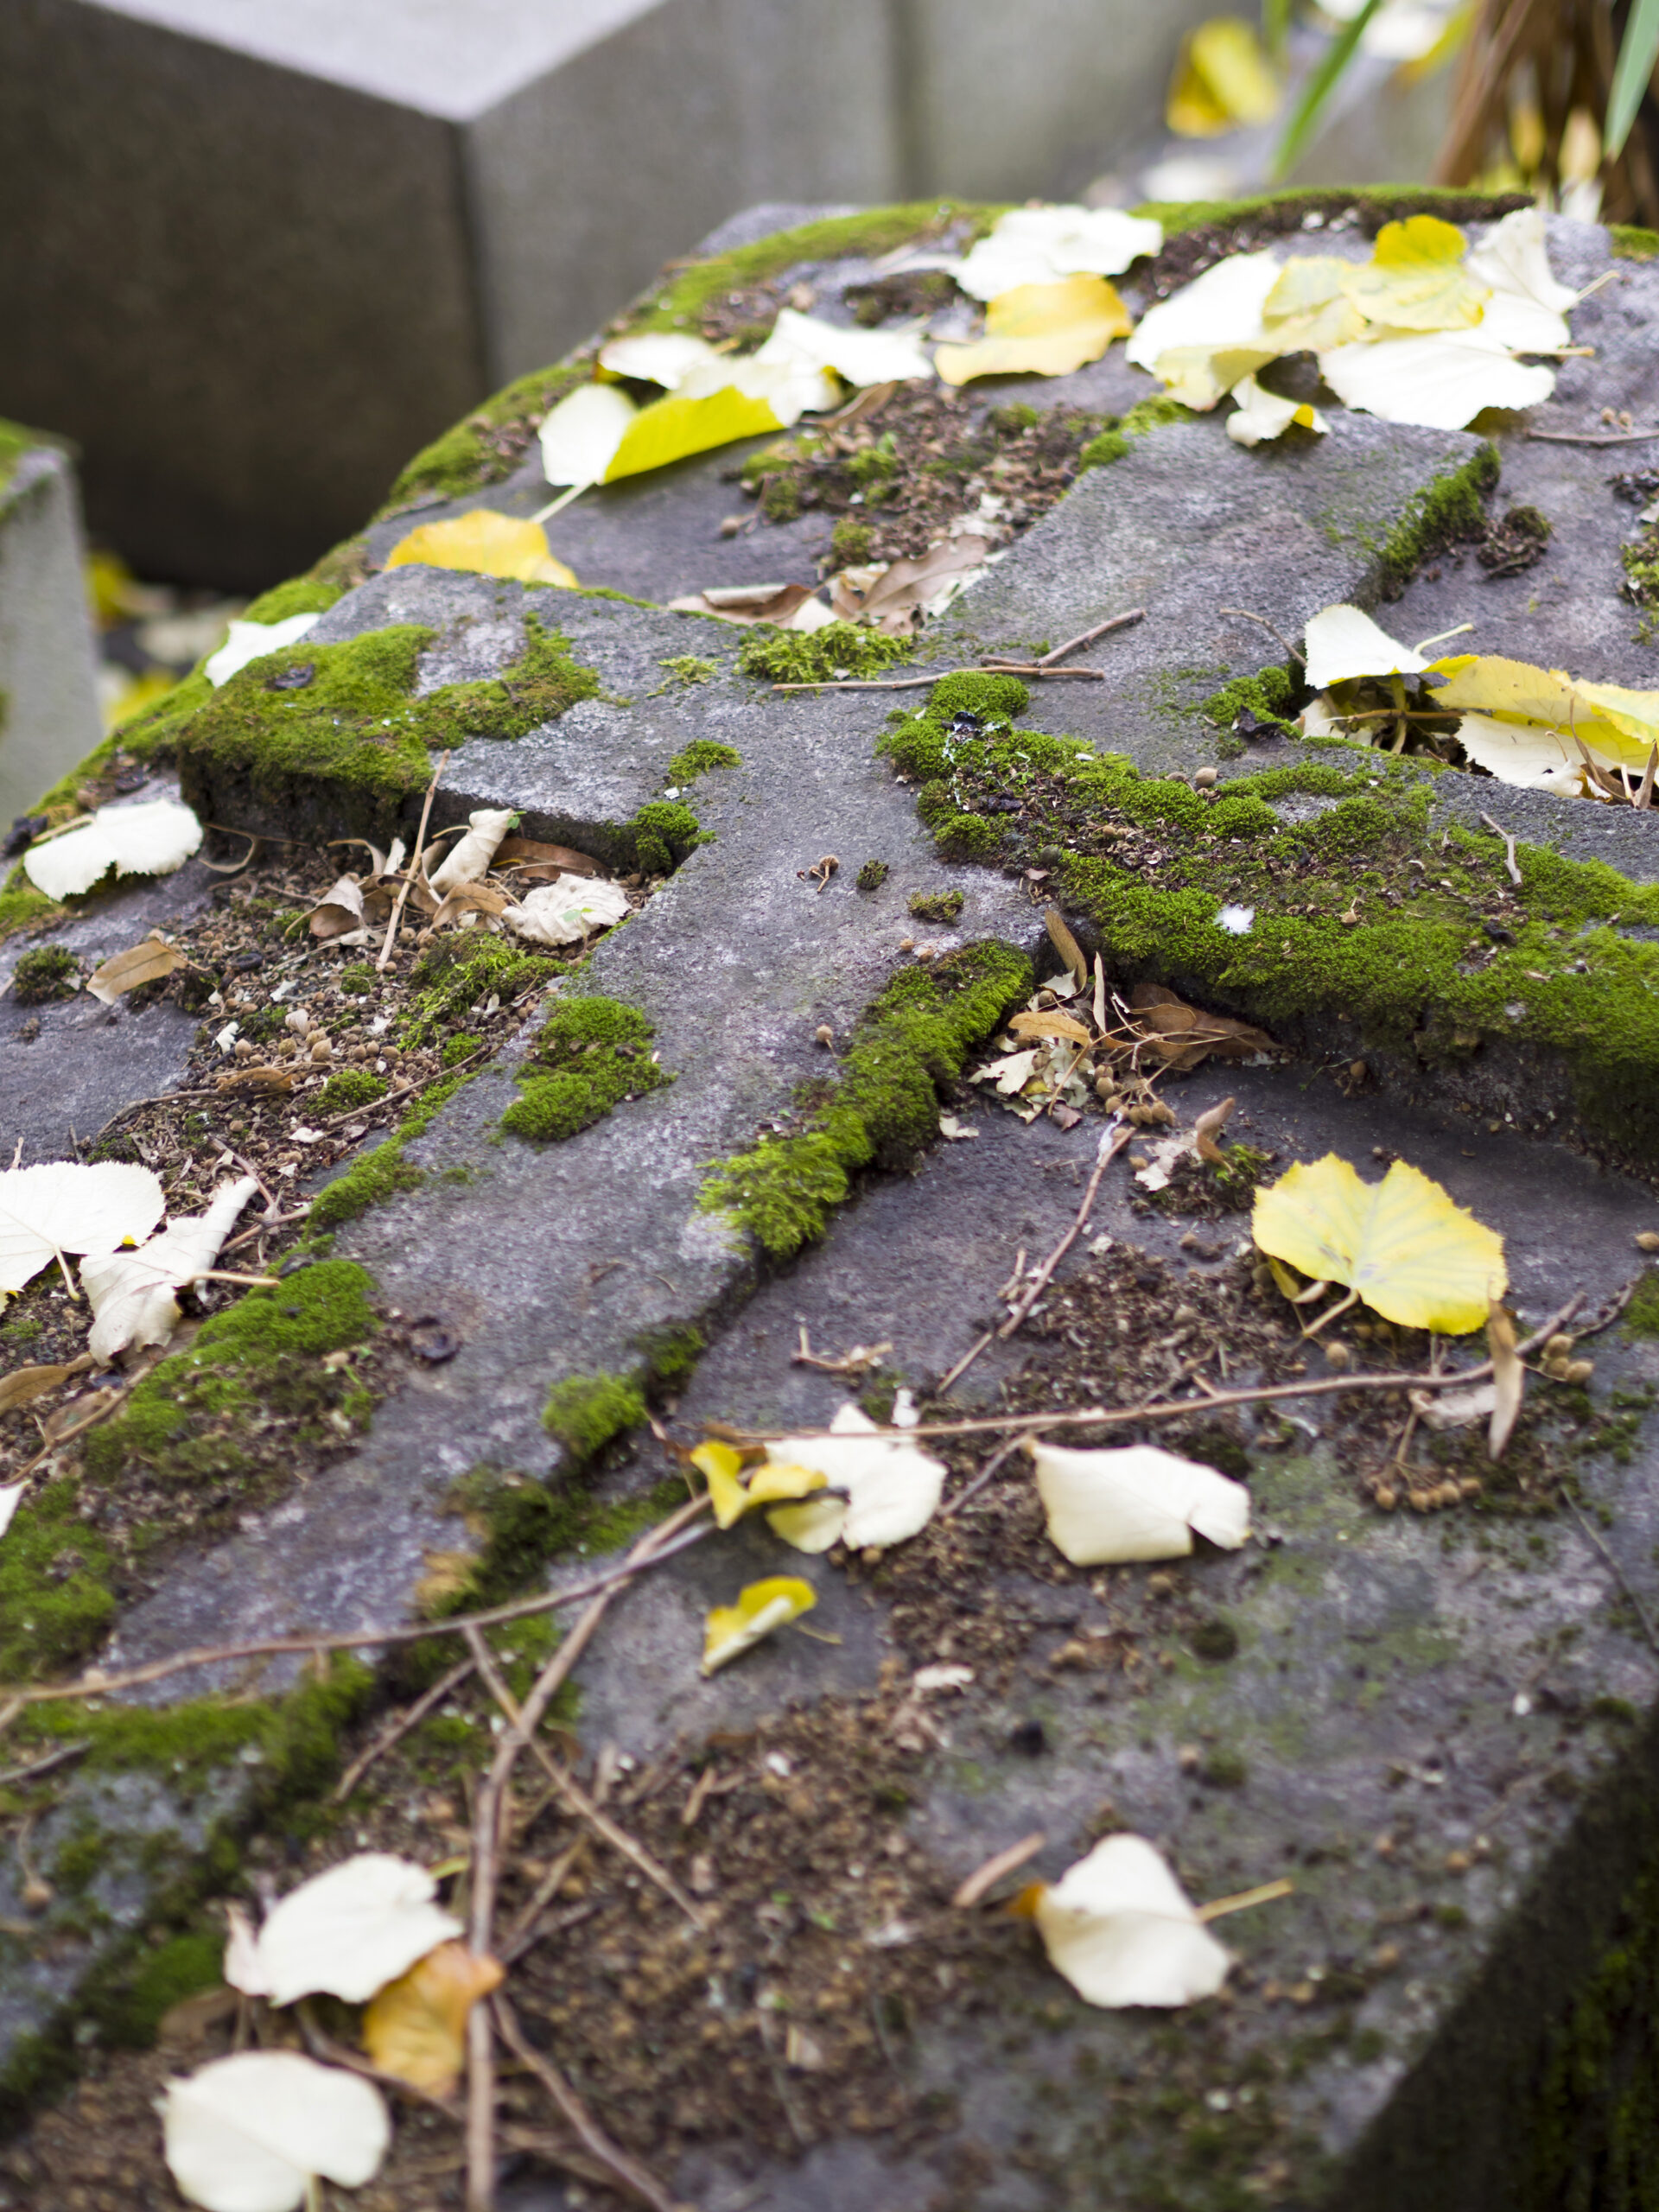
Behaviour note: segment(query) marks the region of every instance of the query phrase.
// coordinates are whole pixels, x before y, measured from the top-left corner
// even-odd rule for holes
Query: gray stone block
[[[306,565],[378,504],[399,463],[498,384],[556,359],[673,256],[738,209],[769,195],[862,202],[949,190],[1014,199],[1077,188],[1160,92],[1180,33],[1206,0],[1152,14],[1122,4],[1083,11],[1048,0],[1034,19],[982,0],[854,0],[833,11],[775,8],[758,0],[601,0],[553,11],[526,0],[358,0],[351,8],[220,0],[16,0],[0,14],[0,270],[11,336],[0,367],[0,409],[54,423],[82,444],[92,523],[148,572],[251,588]]]
[[[0,425],[0,828],[26,810],[99,741],[99,729],[92,638],[82,578],[80,536],[72,467],[61,451],[35,442],[9,453],[10,431]]]

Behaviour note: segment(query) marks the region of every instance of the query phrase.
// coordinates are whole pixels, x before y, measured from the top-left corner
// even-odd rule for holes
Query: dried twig
[[[403,1709],[375,1740],[351,1764],[334,1787],[330,1802],[339,1803],[347,1799],[372,1765],[392,1747],[474,1671],[475,1662],[471,1654],[449,1669],[411,1705]]]
[[[1543,442],[1565,442],[1593,446],[1607,446],[1630,442],[1650,442],[1659,438],[1659,429],[1649,431],[1624,431],[1614,433],[1572,433],[1536,429],[1527,430],[1526,435],[1530,439]]]
[[[1004,1340],[1020,1326],[1060,1262],[1087,1224],[1107,1166],[1128,1144],[1135,1132],[1128,1122],[1121,1122],[1109,1128],[1098,1141],[1096,1163],[1077,1216],[1062,1238],[1036,1272],[1031,1284],[1015,1308],[996,1332]]]
[[[1044,1847],[1047,1840],[1046,1832],[1036,1831],[986,1860],[961,1884],[951,1897],[952,1907],[966,1910],[979,1903],[995,1885],[1007,1875],[1025,1865]]]
[[[1065,669],[1058,665],[1067,656],[1108,632],[1144,620],[1147,610],[1139,607],[1103,622],[1033,661],[1019,661],[993,653],[984,657],[976,666],[942,670],[921,677],[895,680],[848,679],[773,684],[774,692],[816,690],[906,690],[930,686],[950,676],[1007,672],[1038,680],[1106,680],[1103,671]]]
[[[404,908],[413,880],[419,874],[426,830],[435,793],[449,758],[448,751],[441,753],[425,795],[412,855],[395,899],[377,966],[378,971],[384,972],[391,958]]]
[[[1586,1535],[1607,1563],[1631,1605],[1648,1643],[1656,1654],[1659,1654],[1659,1632],[1618,1559],[1575,1500],[1569,1497],[1567,1500]]]
[[[559,2113],[591,2158],[605,2168],[614,2186],[652,2208],[653,2212],[686,2212],[652,2173],[606,2134],[550,2057],[536,2050],[524,2037],[511,2003],[498,1991],[489,2002],[504,2043],[544,2087]]]
[[[1287,1878],[1279,1878],[1246,1891],[1211,1901],[1196,1909],[1196,1917],[1201,1922],[1207,1923],[1257,1905],[1275,1901],[1294,1893],[1294,1882]]]
[[[937,1387],[936,1395],[943,1396],[989,1344],[995,1339],[995,1328],[986,1331],[944,1376]]]
[[[1516,839],[1503,830],[1490,815],[1483,812],[1478,817],[1479,823],[1501,840],[1505,846],[1505,865],[1511,881],[1519,887],[1522,880],[1516,861]]]
[[[1022,1439],[1019,1432],[1008,1436],[969,1485],[941,1508],[939,1518],[948,1519],[962,1510],[976,1497],[984,1490],[1007,1459],[1018,1447]],[[989,1336],[982,1341],[989,1342]]]
[[[1281,645],[1289,658],[1300,665],[1306,666],[1303,654],[1292,646],[1275,626],[1268,619],[1245,610],[1224,607],[1217,609],[1222,615],[1246,620],[1256,624],[1268,631]]]
[[[35,1760],[0,1771],[0,1787],[9,1786],[36,1778],[82,1756],[90,1746],[87,1741],[61,1746]]]

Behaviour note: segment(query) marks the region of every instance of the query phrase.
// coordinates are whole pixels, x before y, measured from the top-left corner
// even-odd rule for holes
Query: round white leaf
[[[78,895],[93,887],[112,866],[118,874],[167,874],[175,871],[200,847],[201,825],[190,808],[168,798],[129,806],[100,808],[88,824],[32,849],[24,858],[24,870],[35,887],[54,899]]]
[[[106,1255],[125,1242],[136,1243],[147,1236],[162,1214],[165,1198],[159,1179],[149,1169],[135,1164],[54,1162],[0,1172],[0,1293],[18,1291],[59,1252]]]
[[[1033,209],[1014,208],[1001,217],[988,237],[977,242],[954,273],[958,286],[974,298],[987,301],[1023,284],[1058,283],[1071,274],[1090,273],[1109,276],[1124,271],[1138,256],[1157,254],[1163,243],[1163,227],[1156,219],[1134,217],[1119,209],[1060,206]]]
[[[1389,422],[1433,428],[1462,429],[1485,408],[1525,410],[1551,397],[1556,372],[1548,366],[1529,366],[1512,358],[1502,334],[1504,314],[1492,315],[1493,302],[1481,324],[1469,329],[1437,332],[1347,345],[1319,355],[1320,373],[1345,404]]]
[[[527,893],[521,905],[505,907],[501,918],[518,936],[528,941],[553,946],[578,941],[596,929],[612,926],[629,912],[627,895],[621,887],[607,880],[563,874],[551,884],[537,887]]]
[[[1225,1548],[1237,1548],[1249,1534],[1249,1493],[1243,1484],[1152,1445],[1097,1450],[1070,1450],[1038,1442],[1032,1449],[1039,1491],[1046,1509],[1049,1537],[1072,1564],[1089,1566],[1185,1556],[1191,1552],[1193,1529]]]
[[[205,1213],[173,1222],[166,1231],[132,1251],[116,1251],[84,1259],[79,1272],[95,1317],[87,1347],[95,1358],[105,1364],[127,1346],[165,1344],[181,1316],[174,1293],[212,1268],[238,1214],[260,1186],[249,1176],[221,1188]]]
[[[303,2201],[308,2176],[318,2175],[346,2188],[358,2188],[376,2174],[389,2146],[391,2131],[385,2103],[372,2084],[359,2076],[290,2051],[248,2051],[213,2063],[193,2076],[169,2083],[162,2109],[166,2161],[183,2196],[208,2212],[295,2212]]]
[[[1143,1838],[1116,1834],[1104,1839],[1042,1895],[1034,1915],[1051,1962],[1087,2002],[1103,2007],[1182,2005],[1214,1994],[1223,1985],[1230,1963],[1229,1954],[1207,1931],[1159,1853]]]
[[[245,620],[232,620],[226,643],[204,663],[204,671],[213,687],[219,687],[251,662],[303,638],[321,619],[320,613],[302,613],[270,624]]]
[[[938,1509],[946,1471],[943,1463],[912,1445],[882,1435],[855,1404],[840,1408],[830,1425],[833,1436],[788,1438],[767,1446],[767,1458],[775,1464],[796,1465],[823,1473],[829,1489],[845,1493],[848,1502],[844,1520],[837,1532],[854,1548],[887,1548],[918,1533]],[[822,1508],[817,1515],[802,1518],[799,1527],[809,1541],[790,1536],[800,1549],[828,1548],[810,1540],[828,1526],[829,1512]]]
[[[601,480],[637,411],[634,403],[616,385],[591,383],[578,386],[550,410],[538,434],[546,481],[554,486],[590,485]]]
[[[675,390],[690,370],[718,357],[709,342],[694,334],[669,332],[649,332],[613,339],[600,351],[600,365],[619,377],[658,384],[669,390]]]
[[[913,331],[886,331],[842,327],[787,308],[779,312],[774,329],[753,359],[760,363],[795,363],[811,372],[833,370],[857,386],[933,377],[932,365]]]
[[[728,388],[768,404],[781,428],[788,428],[804,412],[823,411],[836,406],[841,395],[833,379],[818,365],[791,353],[785,358],[764,359],[758,355],[735,360],[723,357],[689,372],[677,389],[677,397],[690,399],[709,397]]]
[[[1228,257],[1147,312],[1127,343],[1125,359],[1133,364],[1154,371],[1160,355],[1176,349],[1197,346],[1212,353],[1255,346],[1272,355],[1277,347],[1263,331],[1262,310],[1281,273],[1281,266],[1270,249]]]
[[[285,1897],[272,1909],[259,1936],[259,1961],[275,2003],[283,2005],[314,1992],[326,1992],[353,2003],[365,2002],[440,1943],[463,1933],[460,1923],[433,1902],[436,1885],[424,1869],[389,1854],[370,1853],[349,1859]]]
[[[1351,679],[1425,671],[1431,665],[1422,656],[1393,639],[1358,608],[1341,602],[1327,607],[1309,620],[1305,628],[1306,681],[1316,691],[1324,691],[1330,684]]]

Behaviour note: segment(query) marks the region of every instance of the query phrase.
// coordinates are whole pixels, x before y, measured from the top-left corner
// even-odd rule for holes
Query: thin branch
[[[1058,1264],[1087,1224],[1107,1166],[1126,1147],[1135,1133],[1130,1123],[1121,1122],[1103,1135],[1098,1143],[1096,1163],[1076,1217],[1058,1244],[1039,1268],[1026,1294],[996,1332],[1004,1340],[1019,1328]]]
[[[1036,1831],[986,1860],[957,1887],[950,1900],[953,1908],[965,1910],[977,1904],[997,1882],[1026,1864],[1044,1847],[1047,1840],[1046,1831]]]
[[[1507,871],[1512,882],[1518,887],[1522,880],[1516,861],[1516,839],[1503,830],[1488,814],[1482,812],[1478,817],[1479,823],[1503,842],[1505,849],[1505,861]]]
[[[1017,1432],[1006,1440],[979,1473],[967,1487],[941,1508],[939,1518],[949,1519],[962,1510],[972,1499],[984,1490],[1013,1452],[1017,1449],[1022,1439]]]
[[[1560,432],[1529,429],[1525,435],[1530,439],[1543,442],[1566,442],[1594,446],[1609,446],[1629,442],[1651,442],[1659,438],[1659,429],[1601,434]]]
[[[0,1724],[29,1705],[120,1693],[195,1668],[247,1658],[293,1655],[304,1656],[416,1643],[446,1635],[463,1634],[467,1627],[488,1628],[537,1615],[609,1591],[646,1567],[657,1565],[711,1534],[713,1528],[682,1528],[689,1515],[703,1511],[710,1501],[702,1494],[660,1526],[677,1532],[646,1558],[629,1557],[595,1575],[555,1591],[480,1611],[417,1624],[372,1625],[353,1632],[266,1637],[190,1649],[111,1675],[92,1668],[71,1684],[27,1686],[0,1684],[0,1698],[9,1701],[0,1713]]]
[[[1303,654],[1292,646],[1275,626],[1268,619],[1246,610],[1224,607],[1217,609],[1222,615],[1246,620],[1256,624],[1268,631],[1281,645],[1289,658],[1300,665],[1306,666]]]
[[[89,1747],[89,1742],[83,1741],[62,1746],[32,1762],[0,1771],[0,1788],[34,1779],[82,1756]]]
[[[1039,658],[1037,664],[1040,667],[1051,667],[1100,637],[1122,627],[1131,626],[1144,619],[1147,612],[1144,607],[1136,607],[1108,620],[1081,633]]]
[[[489,2001],[504,2043],[543,2086],[559,2113],[591,2158],[604,2166],[616,2187],[652,2208],[652,2212],[686,2212],[654,2176],[604,2133],[557,2067],[526,2039],[511,2003],[499,1991]]]
[[[385,970],[391,957],[403,912],[411,883],[420,870],[423,849],[433,798],[450,755],[443,751],[439,759],[425,795],[412,855],[394,902],[377,966],[378,972]]]
[[[473,1672],[475,1662],[470,1654],[447,1672],[411,1705],[402,1710],[376,1739],[348,1766],[331,1794],[331,1802],[337,1803],[346,1800],[372,1765],[389,1751]]]
[[[1618,1559],[1575,1500],[1570,1497],[1567,1501],[1586,1536],[1609,1566],[1631,1605],[1650,1648],[1659,1655],[1659,1632]]]

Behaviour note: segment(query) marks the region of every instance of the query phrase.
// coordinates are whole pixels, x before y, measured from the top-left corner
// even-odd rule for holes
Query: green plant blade
[[[1303,149],[1332,92],[1357,51],[1363,33],[1382,3],[1382,0],[1366,0],[1357,14],[1344,24],[1310,79],[1287,127],[1274,157],[1272,174],[1275,181],[1285,176]],[[1640,4],[1659,10],[1659,0],[1639,0]]]
[[[1262,26],[1263,43],[1269,55],[1276,59],[1282,54],[1289,29],[1291,16],[1291,0],[1262,0]]]
[[[1636,0],[1626,24],[1609,97],[1604,140],[1605,157],[1613,160],[1623,150],[1659,54],[1659,0]]]

